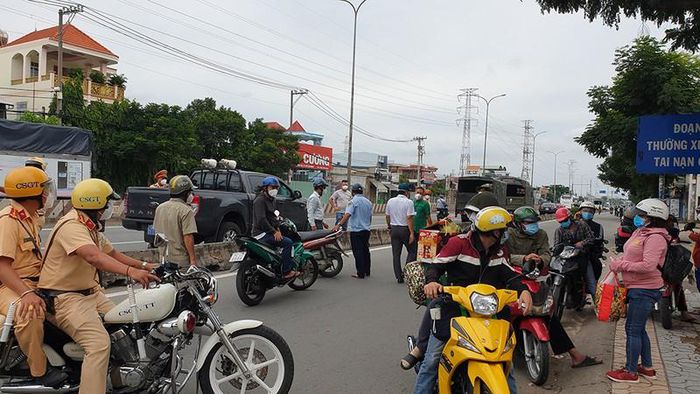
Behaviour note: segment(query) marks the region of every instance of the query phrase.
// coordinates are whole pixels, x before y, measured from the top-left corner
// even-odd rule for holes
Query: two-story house
[[[43,112],[48,111],[54,92],[59,85],[58,76],[58,26],[32,32],[11,41],[0,40],[0,101],[17,113],[8,111],[7,116],[10,120],[18,117],[21,111]],[[124,99],[124,87],[92,82],[89,77],[92,70],[99,70],[107,78],[116,73],[117,55],[73,25],[68,23],[64,26],[63,39],[63,75],[66,79],[71,69],[81,69],[85,78],[83,85],[84,97],[86,101],[101,100],[108,102]]]

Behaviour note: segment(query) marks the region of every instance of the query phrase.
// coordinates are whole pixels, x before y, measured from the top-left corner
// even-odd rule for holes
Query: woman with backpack
[[[633,383],[639,382],[639,375],[649,379],[656,379],[656,373],[652,366],[651,347],[646,328],[647,319],[661,295],[660,289],[665,285],[660,268],[664,265],[669,239],[667,228],[667,222],[669,215],[669,208],[665,203],[657,199],[645,199],[636,204],[634,222],[637,229],[625,244],[623,257],[611,261],[610,270],[621,274],[627,290],[628,309],[625,330],[627,338],[626,345],[626,365],[620,369],[609,371],[606,375],[611,381]]]
[[[680,279],[680,281],[667,283],[671,288],[677,310],[680,312],[680,320],[686,322],[694,323],[697,320],[691,316],[688,311],[688,306],[682,284],[683,279]],[[670,238],[671,238],[670,245],[681,245],[680,235],[681,231],[678,227],[678,221],[676,217],[672,215],[670,215],[667,221],[667,228]]]

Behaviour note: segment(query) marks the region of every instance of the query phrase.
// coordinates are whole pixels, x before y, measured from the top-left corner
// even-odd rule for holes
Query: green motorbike
[[[283,278],[281,249],[264,243],[252,237],[240,236],[235,239],[240,251],[233,253],[230,260],[234,265],[238,264],[237,269],[236,287],[238,295],[242,302],[249,306],[258,305],[263,299],[267,290],[287,285],[294,290],[304,290],[310,287],[317,279],[319,272],[319,266],[313,254],[305,250],[293,222],[287,218],[280,221],[280,230],[283,236],[290,238],[293,242],[293,270],[300,272],[298,276],[287,279]]]

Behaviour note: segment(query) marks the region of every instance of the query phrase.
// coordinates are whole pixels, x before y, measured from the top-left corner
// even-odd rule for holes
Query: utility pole
[[[292,125],[294,120],[294,106],[302,96],[308,93],[308,89],[300,89],[296,90],[291,90],[290,93],[290,118],[289,127],[291,128]],[[295,96],[300,96],[295,100]]]
[[[533,131],[532,120],[524,120],[523,122],[524,128],[523,151],[521,179],[526,180],[530,179],[531,168],[533,147],[534,141]]]
[[[533,135],[532,148],[532,160],[531,173],[531,177],[530,183],[534,188],[534,178],[535,160],[535,156],[536,140],[538,136],[546,133],[548,132],[544,131]]]
[[[421,173],[422,169],[423,157],[425,152],[425,148],[423,143],[428,137],[414,137],[413,140],[418,142],[417,153],[417,185],[421,187]]]
[[[57,95],[56,110],[59,118],[59,122],[62,123],[62,109],[63,87],[63,36],[64,14],[69,16],[68,24],[72,20],[73,16],[78,13],[83,12],[84,9],[82,5],[77,4],[63,7],[58,10],[59,21],[57,34],[58,48],[58,57],[57,61],[58,73],[58,79],[59,95]]]
[[[553,151],[548,151],[546,152],[554,155],[554,180],[553,189],[554,198],[553,196],[554,203],[556,203],[557,193],[557,188],[556,190],[557,184],[557,159],[559,154],[564,153],[564,151],[552,152]]]
[[[478,96],[477,92],[478,88],[466,88],[461,90],[462,92],[457,99],[465,105],[458,107],[458,112],[462,112],[463,117],[457,120],[458,126],[461,122],[462,128],[462,144],[460,156],[460,176],[464,176],[466,172],[466,168],[471,164],[471,131],[472,127],[476,127],[477,121],[476,119],[472,118],[472,110],[478,110],[477,106],[473,104],[472,99]]]
[[[574,193],[573,190],[574,184],[573,186],[574,180],[575,167],[576,161],[572,159],[567,162],[569,176],[569,180],[570,192],[572,195],[572,197]]]
[[[485,126],[484,137],[483,157],[482,160],[482,174],[486,166],[487,146],[488,130],[489,112],[490,104],[494,99],[507,96],[504,94],[500,94],[487,99],[483,96],[477,95],[477,97],[481,98],[486,104]]]

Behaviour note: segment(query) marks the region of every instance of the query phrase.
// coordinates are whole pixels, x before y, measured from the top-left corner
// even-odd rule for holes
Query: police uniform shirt
[[[39,253],[41,252],[35,250],[35,243],[40,246],[40,229],[38,225],[38,215],[29,215],[22,205],[12,200],[10,205],[0,211],[0,256],[8,258],[13,260],[12,267],[21,278],[37,278],[40,272],[42,262]]]
[[[96,267],[87,262],[75,253],[80,247],[88,245],[95,245],[104,253],[110,254],[114,249],[103,233],[99,232],[95,223],[89,218],[75,210],[72,210],[57,222],[49,238],[49,244],[39,282],[39,288],[57,290],[71,291],[88,290],[100,285]]]
[[[180,198],[171,198],[170,200],[158,206],[155,213],[154,224],[154,228],[156,232],[165,234],[168,240],[168,255],[167,260],[180,265],[189,265],[189,257],[184,242],[184,236],[197,233],[198,231],[194,212],[190,206]]]

